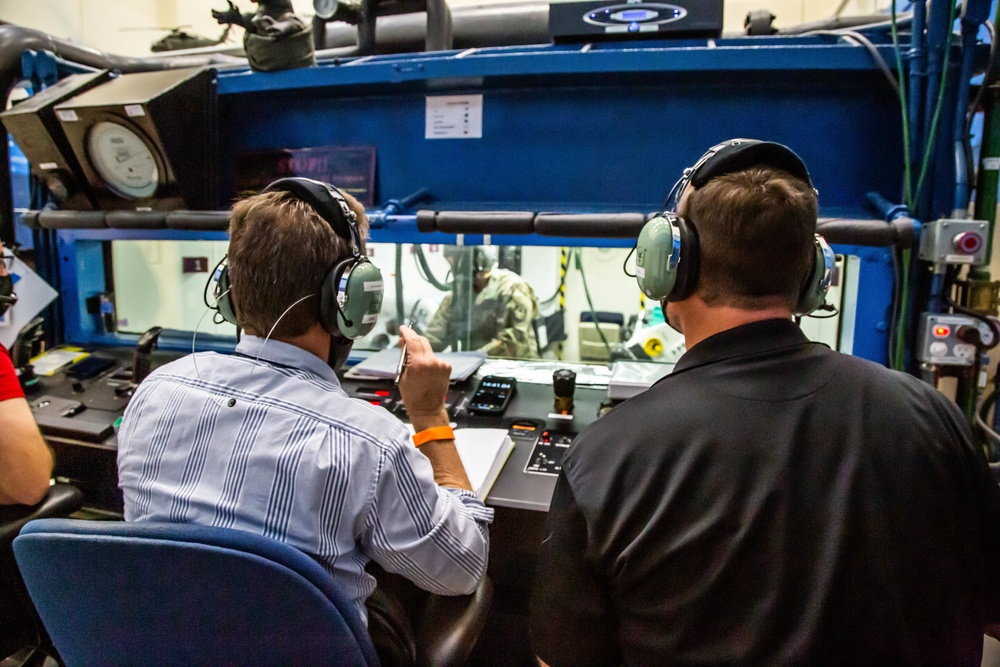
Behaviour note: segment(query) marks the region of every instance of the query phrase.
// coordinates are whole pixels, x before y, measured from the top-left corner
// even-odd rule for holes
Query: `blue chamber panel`
[[[892,256],[890,248],[885,248],[838,245],[833,247],[837,253],[858,256],[860,260],[859,286],[855,317],[855,324],[852,355],[862,357],[885,365],[888,360],[889,324],[891,317],[893,282]]]
[[[19,211],[31,208],[30,177],[30,168],[26,158],[21,150],[9,135],[7,136],[10,164],[10,177],[15,215],[15,241],[27,250],[33,248],[33,237],[30,229],[21,224]]]
[[[56,243],[60,265],[60,282],[59,287],[65,331],[66,341],[85,343],[114,342],[114,335],[100,334],[98,324],[99,314],[88,312],[87,299],[98,295],[107,290],[104,272],[100,269],[104,262],[104,251],[101,241],[77,239],[73,233],[59,233]]]
[[[227,208],[236,194],[235,171],[240,155],[260,151],[331,146],[375,146],[376,152],[375,202],[382,202],[428,188],[432,200],[421,206],[438,209],[561,211],[581,213],[658,210],[675,179],[710,146],[729,137],[750,137],[787,143],[804,158],[819,191],[823,216],[868,217],[864,195],[874,190],[893,200],[899,199],[902,177],[901,120],[897,98],[864,49],[826,37],[778,37],[768,38],[490,48],[453,52],[393,55],[321,62],[318,67],[272,73],[228,69],[218,72],[220,210]],[[854,353],[879,361],[885,361],[885,320],[892,289],[891,267],[880,262],[883,251],[858,249],[863,261]],[[482,138],[426,139],[427,96],[482,95]],[[89,230],[75,233],[88,267],[98,260],[92,246],[113,238],[209,238],[219,233],[135,232],[124,230]],[[597,229],[592,239],[492,235],[493,243],[629,247],[629,239],[602,239]],[[103,288],[63,253],[63,293],[84,298]],[[374,231],[373,239],[382,242],[447,242],[453,236],[420,233],[412,222]],[[85,312],[67,313],[67,334],[73,339],[103,339]],[[892,50],[876,38],[881,54],[894,66]],[[931,179],[949,180],[940,172]]]
[[[795,71],[780,73],[753,70],[738,72],[609,73],[482,79],[473,84],[457,82],[435,88],[391,83],[363,91],[354,86],[295,90],[282,95],[236,94],[221,97],[222,117],[239,117],[239,123],[223,123],[224,154],[283,148],[369,144],[377,147],[377,201],[400,196],[426,186],[441,207],[549,210],[657,210],[675,178],[709,146],[726,138],[742,136],[780,141],[800,153],[809,166],[824,209],[862,209],[865,193],[874,190],[896,196],[900,187],[902,145],[898,102],[880,75],[863,71]],[[483,94],[483,135],[481,139],[424,139],[426,96],[447,94]],[[223,179],[223,191],[234,192],[231,168]]]

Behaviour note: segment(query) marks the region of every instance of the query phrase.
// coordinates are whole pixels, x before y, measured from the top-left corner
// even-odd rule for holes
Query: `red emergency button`
[[[981,235],[975,232],[964,232],[957,235],[953,238],[953,245],[956,250],[964,254],[976,254],[983,246],[983,239]]]
[[[947,337],[950,333],[950,327],[944,326],[939,325],[934,328],[934,334],[936,337],[943,338]]]

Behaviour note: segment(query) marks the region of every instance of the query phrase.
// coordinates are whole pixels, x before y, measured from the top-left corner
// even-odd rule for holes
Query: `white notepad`
[[[456,448],[464,466],[472,487],[478,498],[484,502],[515,446],[506,429],[466,428],[455,430]]]
[[[465,469],[474,493],[484,502],[514,448],[514,444],[506,429],[482,428],[455,429],[455,443],[457,451]],[[408,429],[413,433],[413,425],[407,424]]]

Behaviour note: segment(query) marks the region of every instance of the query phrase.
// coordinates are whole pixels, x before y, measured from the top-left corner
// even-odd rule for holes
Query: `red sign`
[[[375,180],[376,150],[374,146],[329,146],[312,148],[274,150],[240,154],[236,159],[236,196],[242,197],[257,193],[273,181],[280,178],[298,176],[326,182],[353,196],[366,207],[374,206],[375,202],[374,184]]]

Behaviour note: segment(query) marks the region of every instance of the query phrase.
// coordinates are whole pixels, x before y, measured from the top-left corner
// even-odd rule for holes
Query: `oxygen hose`
[[[585,294],[592,320],[601,340],[605,347],[610,361],[612,357],[612,352],[611,347],[600,325],[593,303],[586,278],[582,267],[581,248],[574,248],[574,264],[581,277],[581,281],[584,288]]]

